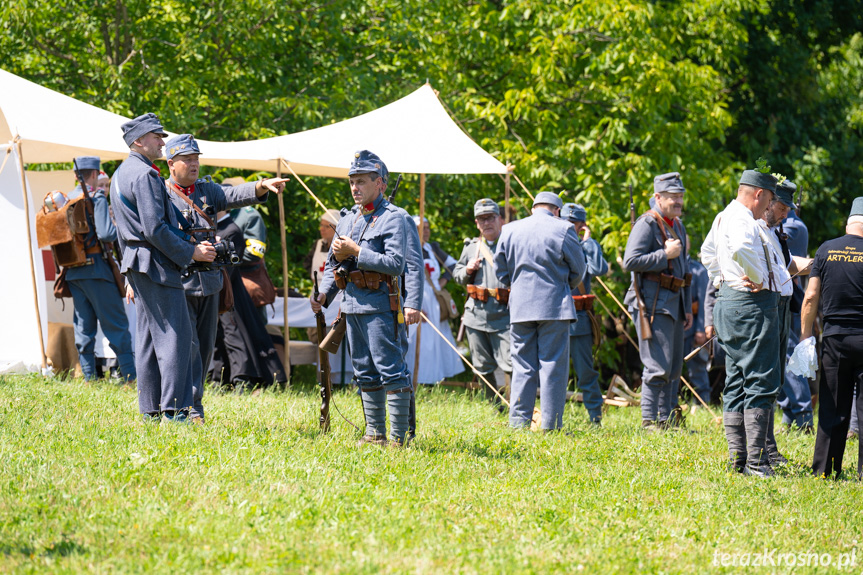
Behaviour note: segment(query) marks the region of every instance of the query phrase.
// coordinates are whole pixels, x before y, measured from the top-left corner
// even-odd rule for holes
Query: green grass
[[[207,393],[207,426],[149,425],[138,421],[135,391],[110,384],[12,377],[0,379],[0,572],[272,572],[387,573],[712,572],[715,553],[753,553],[776,548],[776,553],[851,553],[861,539],[861,484],[855,481],[822,481],[808,476],[814,437],[780,434],[780,447],[794,464],[780,477],[765,481],[724,473],[725,443],[721,431],[702,410],[690,419],[691,433],[642,434],[636,409],[610,409],[601,430],[589,429],[583,407],[569,404],[564,423],[573,436],[512,431],[494,409],[478,397],[443,389],[423,390],[419,397],[420,437],[407,451],[356,446],[358,434],[333,411],[333,432],[321,436],[317,430],[318,395],[309,387],[253,397]],[[348,419],[363,421],[358,399],[348,392],[338,392],[335,400]],[[856,442],[851,442],[845,464],[852,477],[856,468]],[[831,568],[796,568],[796,572],[828,572]],[[854,571],[863,570],[863,552],[858,554]],[[787,565],[761,571],[786,572]]]

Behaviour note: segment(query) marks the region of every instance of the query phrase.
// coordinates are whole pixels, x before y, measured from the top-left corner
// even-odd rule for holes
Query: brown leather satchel
[[[223,283],[223,287],[219,294],[219,314],[224,313],[233,309],[234,305],[233,289],[231,284],[230,277],[225,268],[221,268]]]
[[[242,280],[245,287],[250,296],[255,307],[260,307],[274,303],[276,296],[276,290],[267,272],[264,262],[261,260],[254,265],[240,269]]]

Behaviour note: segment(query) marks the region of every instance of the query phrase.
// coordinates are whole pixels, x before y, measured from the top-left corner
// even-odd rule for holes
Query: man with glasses
[[[676,426],[680,420],[679,410],[673,411],[676,404],[676,385],[682,370],[684,351],[684,333],[693,323],[688,261],[683,250],[688,238],[681,219],[685,189],[677,171],[654,177],[653,207],[639,217],[632,229],[626,247],[623,264],[626,271],[633,272],[633,281],[640,281],[640,288],[652,333],[649,338],[642,332],[638,316],[639,308],[633,284],[626,294],[625,304],[628,305],[638,332],[640,356],[644,365],[641,405],[642,427],[649,431]]]
[[[715,219],[702,249],[702,261],[707,269],[711,281],[719,290],[714,312],[714,325],[720,344],[726,355],[726,380],[723,401],[723,416],[730,457],[729,470],[766,478],[773,474],[767,455],[766,441],[771,411],[780,387],[780,321],[778,309],[781,289],[780,273],[786,265],[770,246],[769,231],[759,222],[774,197],[778,179],[771,174],[756,170],[745,170],[740,178],[737,196]]]

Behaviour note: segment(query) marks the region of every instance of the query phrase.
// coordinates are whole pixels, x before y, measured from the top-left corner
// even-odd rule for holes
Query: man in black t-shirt
[[[824,323],[821,359],[822,375],[819,392],[819,417],[813,464],[814,475],[828,477],[841,471],[854,390],[857,382],[857,404],[858,418],[863,418],[863,402],[860,397],[863,392],[863,287],[863,196],[854,200],[846,228],[846,235],[826,242],[817,251],[802,308],[802,326],[801,341],[811,336],[820,300]],[[858,476],[863,475],[863,440],[858,447]]]

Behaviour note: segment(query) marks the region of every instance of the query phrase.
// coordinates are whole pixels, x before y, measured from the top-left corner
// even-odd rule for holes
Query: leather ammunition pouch
[[[692,282],[692,274],[690,273],[686,273],[684,277],[685,284],[685,287],[690,287]]]
[[[503,305],[507,305],[508,303],[510,290],[507,288],[489,288],[468,284],[467,287],[467,292],[468,296],[484,303],[487,302],[490,297],[496,300]]]
[[[594,302],[596,296],[592,294],[587,294],[585,295],[573,295],[572,298],[574,302],[577,311],[592,311]]]
[[[355,284],[358,288],[374,290],[379,289],[381,284],[392,285],[392,277],[388,275],[373,271],[353,270],[348,273],[347,278],[336,273],[334,280],[337,287],[342,290],[346,288],[348,282]]]
[[[693,316],[697,316],[699,309],[699,300],[698,302],[697,300],[692,302],[692,312]]]
[[[648,273],[643,273],[642,276],[645,280],[659,283],[662,288],[667,289],[676,294],[680,289],[686,285],[686,278],[679,278],[669,274],[663,273],[658,274],[656,273],[650,272]]]

